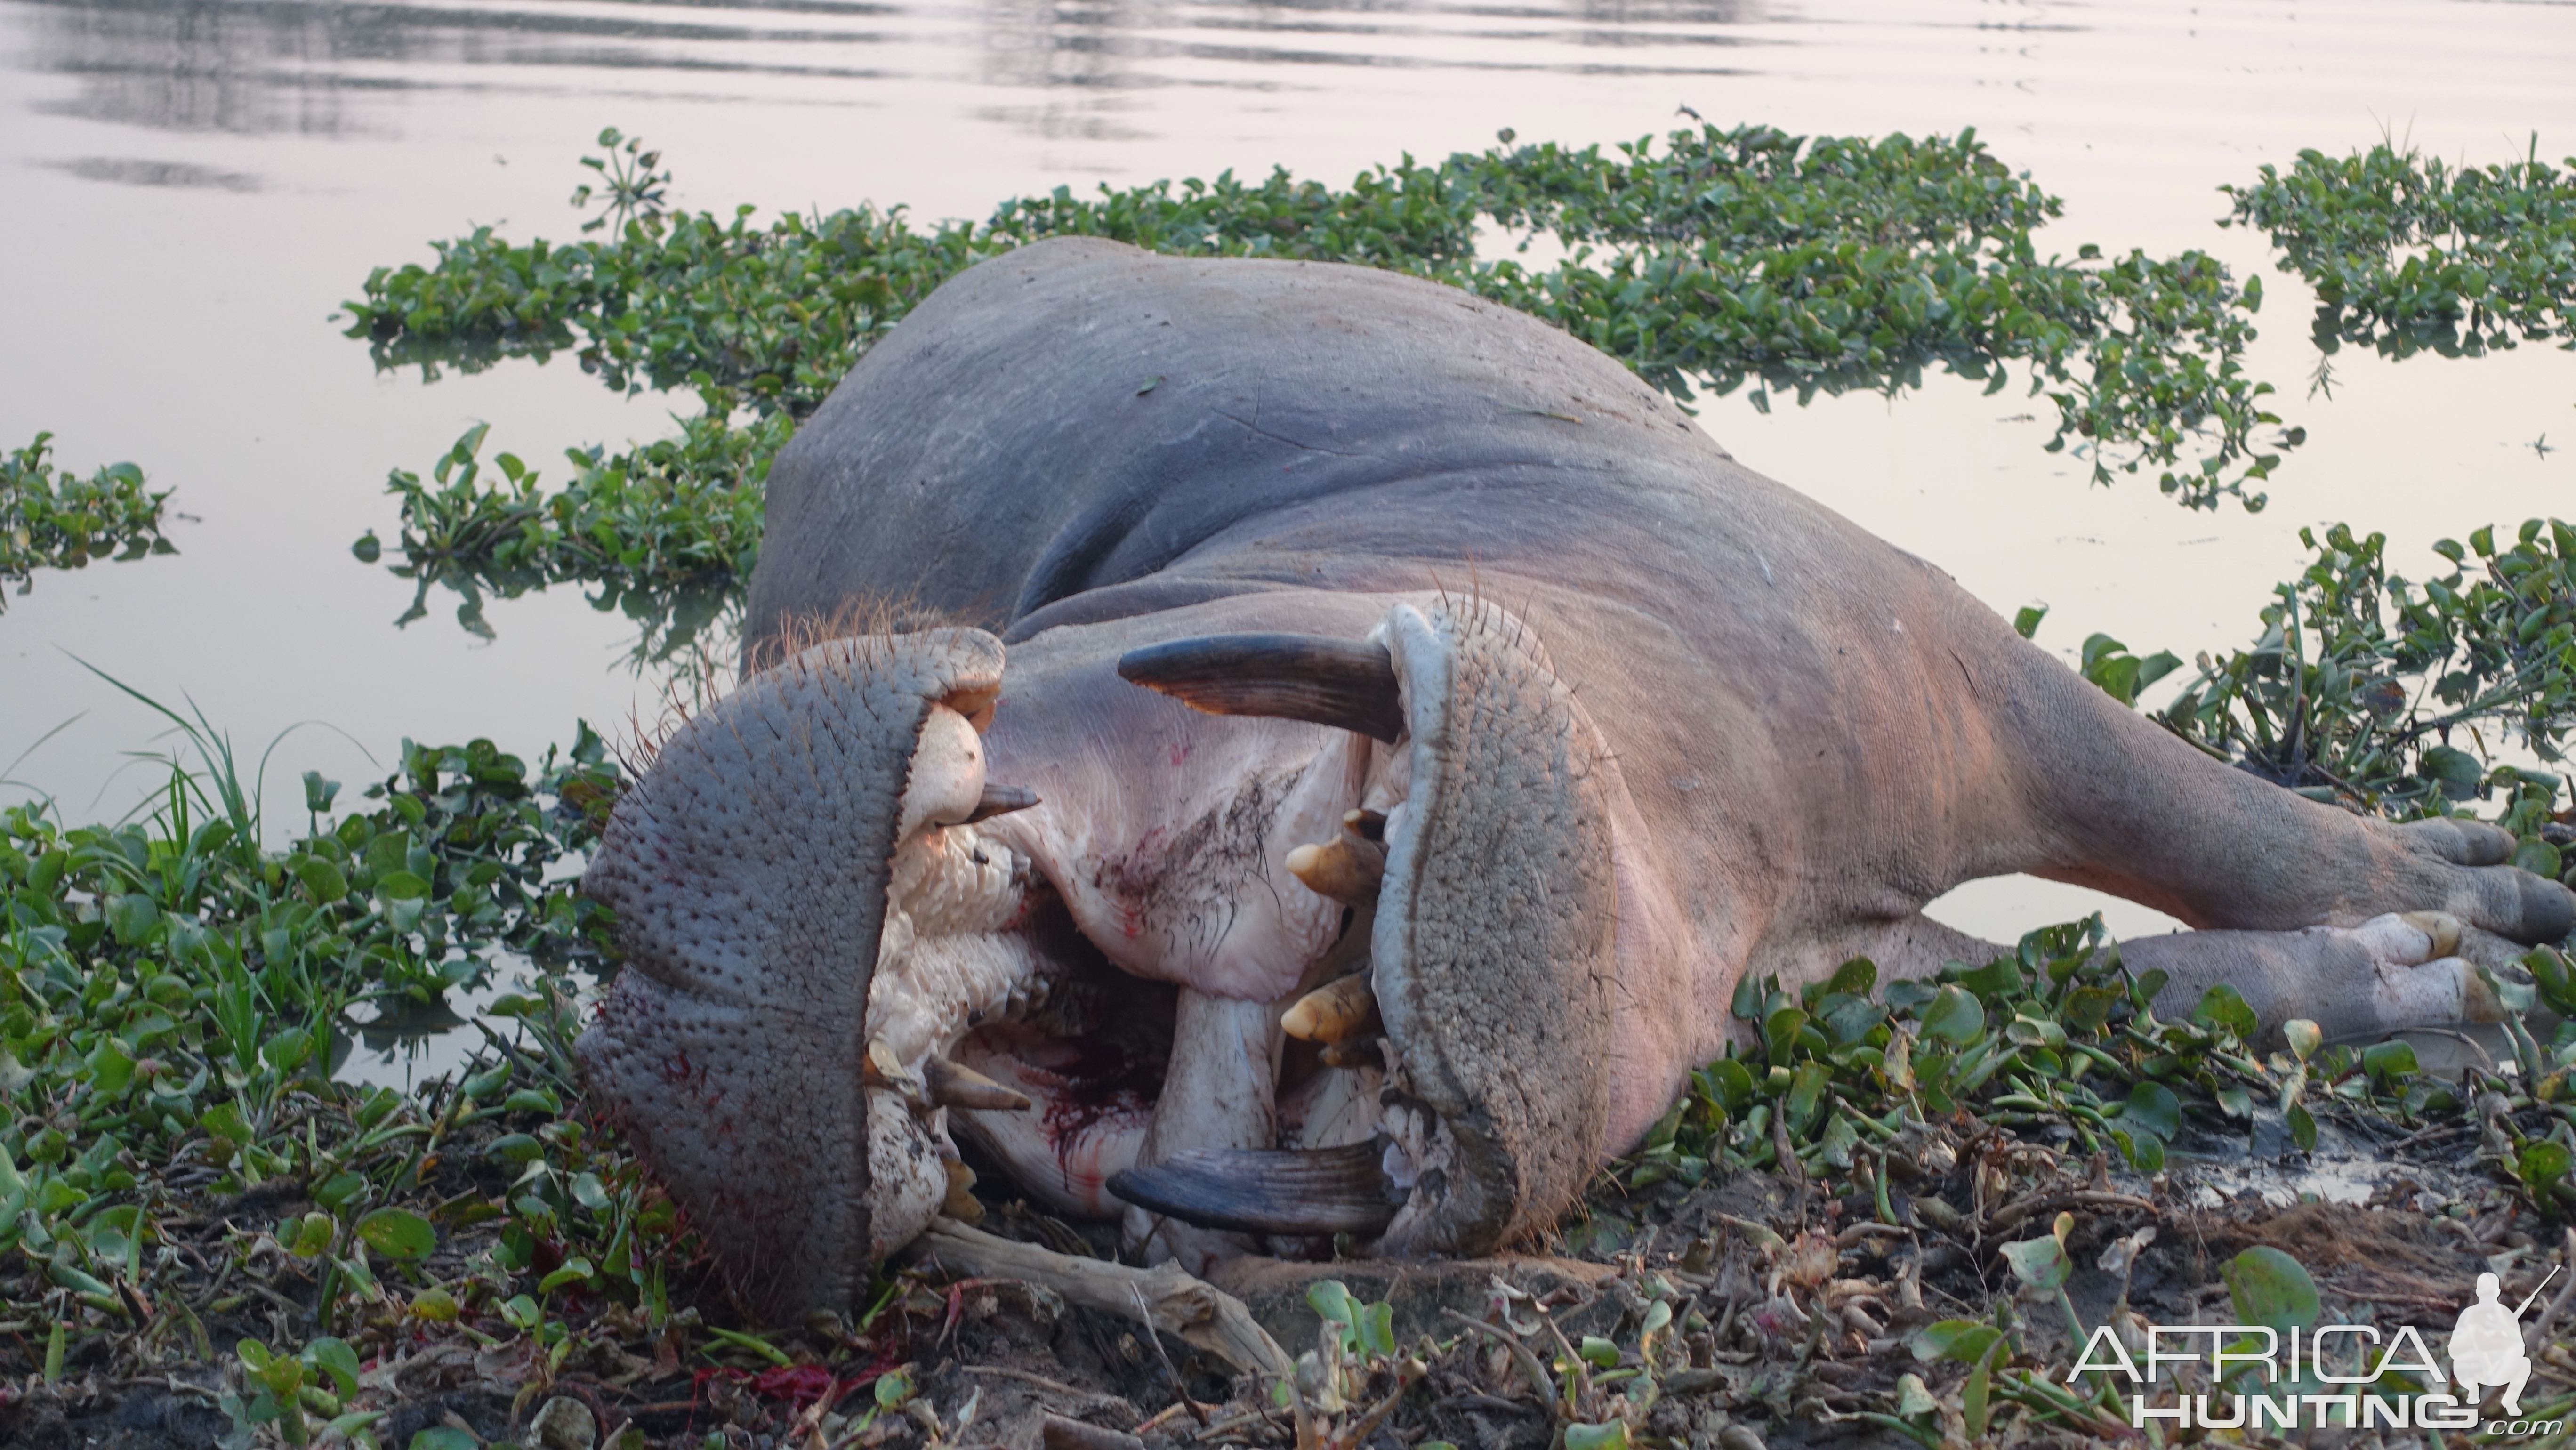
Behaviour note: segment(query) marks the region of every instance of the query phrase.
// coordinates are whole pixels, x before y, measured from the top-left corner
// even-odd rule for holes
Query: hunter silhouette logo
[[[2555,1268],[2515,1309],[2508,1312],[2499,1301],[2500,1279],[2494,1272],[2481,1273],[2476,1280],[2477,1300],[2459,1313],[2449,1343],[2453,1372],[2463,1398],[2474,1405],[2487,1386],[2503,1389],[2503,1408],[2508,1416],[2519,1417],[2522,1413],[2519,1397],[2531,1371],[2519,1320],[2559,1270]]]
[[[2094,1330],[2064,1382],[2074,1386],[2085,1373],[2120,1375],[2131,1382],[2130,1417],[2136,1428],[2164,1420],[2184,1429],[2297,1429],[2306,1421],[2317,1428],[2472,1429],[2480,1423],[2479,1406],[2489,1390],[2500,1390],[2503,1419],[2486,1426],[2492,1432],[2556,1434],[2561,1421],[2524,1421],[2520,1396],[2532,1371],[2520,1320],[2560,1271],[2556,1266],[2516,1307],[2502,1304],[2500,1276],[2490,1272],[2477,1276],[2474,1300],[2459,1311],[2448,1338],[2449,1376],[2415,1326],[2327,1325],[2309,1329],[2303,1324],[2146,1325],[2141,1355],[2107,1324]],[[2186,1389],[2171,1367],[2198,1364],[2207,1392]],[[2313,1315],[2316,1300],[2309,1289],[2307,1314]]]

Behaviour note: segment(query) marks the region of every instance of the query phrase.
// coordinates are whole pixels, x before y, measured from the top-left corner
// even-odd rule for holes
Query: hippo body
[[[1491,1249],[1552,1221],[1603,1157],[1629,1148],[1733,1030],[1726,1004],[1745,973],[1810,982],[1857,954],[1902,977],[1994,951],[1919,914],[1959,882],[2019,870],[2116,891],[2206,929],[2128,945],[2182,1006],[2227,980],[2271,1023],[2304,1015],[2341,1034],[2463,1018],[2489,1008],[2465,959],[2565,933],[2576,897],[2504,865],[2504,833],[2444,821],[2393,829],[2301,798],[2209,759],[2083,682],[1928,565],[1743,466],[1628,370],[1548,325],[1434,283],[1340,264],[1165,258],[1099,240],[1059,240],[1012,252],[953,278],[864,359],[776,461],[748,616],[745,686],[677,734],[613,821],[588,887],[617,909],[630,963],[582,1050],[596,1087],[754,1292],[781,1306],[844,1303],[866,1268],[954,1200],[951,1137],[964,1137],[1063,1212],[1123,1215],[1141,1252],[1184,1258],[1355,1238],[1396,1254]]]

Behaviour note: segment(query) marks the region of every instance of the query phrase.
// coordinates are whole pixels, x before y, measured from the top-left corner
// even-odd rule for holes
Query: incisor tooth
[[[933,1054],[925,1060],[923,1072],[927,1099],[931,1104],[981,1110],[1022,1111],[1033,1105],[1027,1097],[971,1069]]]
[[[1352,906],[1371,906],[1377,900],[1384,875],[1386,854],[1384,845],[1347,833],[1328,843],[1299,845],[1287,853],[1284,863],[1289,872],[1316,893]]]
[[[1378,1022],[1377,1005],[1369,972],[1360,972],[1335,980],[1304,995],[1283,1014],[1281,1025],[1287,1036],[1333,1045],[1374,1029]]]
[[[907,1095],[917,1092],[918,1084],[910,1073],[904,1069],[891,1046],[881,1039],[871,1039],[867,1045],[863,1062],[863,1080],[867,1085],[891,1090]]]

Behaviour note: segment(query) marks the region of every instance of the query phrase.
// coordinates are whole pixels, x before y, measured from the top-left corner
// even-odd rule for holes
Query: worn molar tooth
[[[1282,1015],[1281,1028],[1291,1037],[1328,1044],[1339,1044],[1364,1034],[1375,1034],[1379,1024],[1376,998],[1369,972],[1359,972],[1332,981],[1303,996]]]
[[[1299,845],[1288,852],[1284,861],[1287,870],[1315,893],[1354,906],[1373,906],[1377,901],[1385,872],[1386,852],[1384,845],[1346,833],[1329,843]]]
[[[1031,808],[1041,803],[1041,799],[1034,790],[1026,787],[1000,784],[988,780],[983,784],[977,805],[965,819],[965,823],[971,824],[997,816]]]
[[[1033,1105],[1028,1097],[970,1068],[935,1054],[925,1059],[922,1072],[926,1100],[934,1105],[990,1111],[1025,1111]]]
[[[1374,1139],[1339,1147],[1305,1150],[1200,1149],[1181,1152],[1150,1166],[1126,1170],[1109,1179],[1110,1192],[1139,1207],[1209,1229],[1301,1235],[1355,1234],[1374,1237],[1395,1217],[1396,1208],[1381,1170],[1382,1144]]]

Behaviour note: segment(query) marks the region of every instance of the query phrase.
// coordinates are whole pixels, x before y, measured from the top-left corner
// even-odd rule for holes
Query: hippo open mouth
[[[1121,652],[1111,679],[1039,647],[1030,702],[1013,696],[993,638],[964,629],[830,641],[763,673],[674,734],[617,814],[585,884],[618,913],[629,964],[581,1048],[595,1085],[746,1285],[778,1306],[845,1303],[868,1266],[966,1202],[957,1140],[970,1140],[1040,1199],[1078,1216],[1127,1215],[1138,1248],[1191,1261],[1236,1247],[1327,1247],[1340,1235],[1393,1252],[1478,1251],[1564,1209],[1602,1150],[1614,891],[1605,792],[1616,776],[1542,650],[1497,607],[1397,605],[1368,637],[1201,634]],[[1094,716],[1105,695],[1157,758],[1196,770],[1128,770],[1047,721]],[[997,778],[1001,761],[1026,767],[1044,790]]]
[[[851,629],[766,667],[674,734],[616,810],[585,886],[614,909],[627,963],[579,1048],[593,1087],[750,1295],[774,1310],[841,1306],[961,1193],[961,1140],[1063,1212],[1122,1216],[1131,1249],[1185,1262],[1246,1249],[1481,1252],[1553,1221],[1605,1157],[1633,1146],[1734,1031],[1727,1005],[1746,976],[1812,984],[1863,955],[1890,981],[1999,952],[1921,914],[1960,882],[2021,871],[2113,891],[2203,929],[2124,942],[2124,959],[2177,1015],[2225,983],[2269,1025],[2306,1016],[2335,1038],[2452,1022],[2496,1008],[2477,970],[2568,933],[2576,894],[2513,866],[2510,833],[2454,818],[2394,826],[2314,803],[2207,757],[2064,667],[1938,571],[1738,464],[1638,377],[1559,330],[1430,282],[1340,265],[1154,256],[1095,239],[1054,239],[953,277],[870,352],[776,460],[748,611],[746,658],[872,599],[994,628]]]

